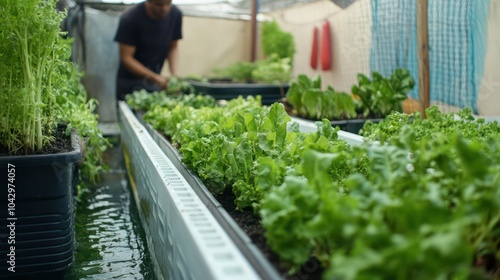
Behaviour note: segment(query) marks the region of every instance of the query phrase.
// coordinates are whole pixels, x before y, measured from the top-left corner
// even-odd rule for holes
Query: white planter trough
[[[133,156],[138,158],[132,163],[127,165],[131,177],[131,181],[135,181],[134,193],[144,226],[147,232],[152,253],[158,260],[159,269],[163,275],[171,274],[174,272],[165,271],[165,263],[171,263],[171,253],[157,250],[164,247],[167,251],[172,249],[173,244],[166,244],[163,235],[173,236],[171,232],[163,233],[158,228],[157,221],[158,217],[151,223],[149,216],[165,216],[170,217],[171,214],[163,213],[164,210],[171,206],[172,202],[165,199],[159,199],[158,192],[167,190],[171,197],[168,182],[184,182],[182,188],[189,191],[191,200],[203,205],[197,205],[197,209],[203,209],[205,215],[210,216],[213,226],[221,230],[228,239],[227,241],[235,250],[234,254],[238,254],[246,269],[253,272],[251,276],[260,279],[282,279],[278,272],[227,212],[214,197],[199,178],[186,167],[181,161],[181,157],[176,149],[159,133],[153,129],[151,125],[144,123],[135,116],[126,103],[121,102],[120,107],[122,127],[122,137],[131,139],[122,139],[127,163],[131,161]],[[162,168],[155,170],[158,175],[150,174],[154,168],[144,162],[147,158],[141,158],[141,154],[149,153],[154,155],[153,160],[159,158],[158,152],[162,154],[162,160],[169,166],[169,170]],[[361,145],[365,140],[359,135],[343,131],[338,131],[339,139],[345,140],[352,145]],[[316,123],[293,118],[291,122],[297,122],[301,132],[312,132],[317,130]],[[192,244],[179,245],[177,250],[194,250]],[[144,165],[143,169],[147,171],[137,175],[137,164]],[[170,227],[177,228],[176,224],[168,225],[168,219],[162,222],[162,227]],[[153,181],[152,178],[158,176],[166,179]],[[137,133],[147,140],[133,140],[135,138],[140,139]],[[157,207],[155,214],[148,208]],[[181,239],[185,238],[186,233],[179,233]],[[198,265],[186,264],[195,268],[201,267]],[[246,279],[241,277],[235,278],[230,277],[226,279]],[[225,278],[209,278],[205,277],[201,279],[223,279]],[[136,150],[145,150],[135,152],[131,151],[130,147]],[[137,182],[142,182],[142,187],[138,186]],[[187,279],[175,277],[171,279]],[[133,126],[137,128],[132,132]],[[173,265],[169,264],[167,270]],[[162,261],[165,257],[168,261]],[[197,249],[200,253],[203,250]]]
[[[234,240],[213,214],[214,209],[209,209],[207,202],[202,200],[199,195],[191,186],[192,182],[187,181],[176,166],[159,146],[148,131],[133,114],[125,102],[119,102],[122,144],[124,155],[132,187],[132,191],[140,213],[142,223],[147,235],[148,244],[159,279],[207,279],[227,280],[240,279],[276,279],[277,275],[268,275],[260,269],[259,273],[239,248],[235,242],[250,242],[246,240]],[[221,209],[220,205],[209,206],[216,209]],[[267,273],[272,272],[271,267]]]
[[[338,132],[338,139],[344,140],[349,144],[352,146],[360,145],[360,144],[364,143],[364,139],[362,136],[352,133],[340,130]],[[287,124],[290,126],[293,121],[299,125],[299,130],[302,132],[313,132],[317,130],[317,125],[316,127],[315,121],[307,121],[302,119],[291,117],[291,121]]]

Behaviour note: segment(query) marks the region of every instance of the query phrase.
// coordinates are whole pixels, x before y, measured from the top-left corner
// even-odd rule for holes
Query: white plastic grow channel
[[[148,244],[159,275],[160,279],[215,279],[219,280],[248,279],[261,279],[256,272],[212,214],[170,160],[153,139],[144,126],[138,121],[125,102],[119,102],[121,132],[124,154],[134,195],[148,239]]]
[[[168,141],[149,124],[145,123],[139,115],[139,121],[148,131],[152,137],[197,194],[232,239],[243,254],[252,265],[262,279],[281,279],[280,275],[258,248],[253,243],[248,236],[213,196],[200,179],[182,163],[180,154]],[[343,131],[338,131],[339,139],[345,140],[351,145],[358,145],[363,143],[363,137]],[[293,120],[287,125],[290,126],[295,120],[299,125],[300,132],[313,132],[317,130],[315,122],[291,118]]]
[[[240,250],[256,271],[261,279],[282,279],[278,272],[258,248],[230,215],[214,197],[201,180],[201,179],[182,163],[180,154],[168,141],[149,124],[143,122],[140,116],[139,121],[145,126],[152,137],[193,189],[201,200],[208,208],[226,232],[232,239]]]
[[[364,143],[364,139],[362,136],[348,132],[340,130],[338,132],[338,139],[344,140],[349,144],[352,146],[360,145]],[[291,116],[291,120],[288,124],[289,128],[293,122],[297,123],[299,126],[299,130],[302,132],[313,132],[317,131],[317,127],[314,121],[308,121],[292,117]]]
[[[246,234],[213,196],[200,179],[182,163],[180,153],[159,133],[153,129],[151,125],[144,122],[140,115],[137,120],[145,127],[156,143],[193,189],[200,199],[206,206],[225,231],[231,238],[247,260],[253,267],[261,279],[282,279],[278,272]],[[345,140],[352,145],[358,145],[363,143],[363,137],[343,131],[338,131],[339,139]],[[317,130],[315,122],[292,118],[292,120],[288,125],[295,121],[299,124],[300,131],[305,132],[313,132]]]

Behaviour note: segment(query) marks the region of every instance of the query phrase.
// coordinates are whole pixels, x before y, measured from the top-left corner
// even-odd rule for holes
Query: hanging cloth
[[[321,68],[324,72],[325,71],[331,70],[332,66],[331,40],[330,24],[329,21],[325,20],[322,25],[321,49]]]
[[[318,64],[318,60],[319,38],[319,29],[316,27],[314,27],[313,32],[312,46],[310,56],[310,65],[312,69],[317,69]]]

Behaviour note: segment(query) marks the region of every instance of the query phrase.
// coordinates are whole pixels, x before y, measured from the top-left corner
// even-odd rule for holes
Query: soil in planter
[[[21,150],[14,154],[9,154],[7,148],[0,144],[0,156],[24,155],[43,154],[50,154],[63,153],[72,151],[71,141],[70,136],[65,135],[66,126],[60,126],[55,132],[53,136],[53,140],[50,144],[45,146],[39,151],[25,153]]]
[[[273,252],[266,242],[265,235],[265,230],[262,226],[258,217],[254,214],[252,209],[245,209],[242,211],[236,210],[236,207],[234,203],[235,196],[232,192],[230,187],[227,187],[223,193],[215,195],[214,196],[223,207],[232,217],[236,222],[245,232],[256,246],[260,249],[264,256],[266,256],[270,262],[279,272],[283,277],[283,279],[297,280],[308,279],[308,280],[321,279],[323,271],[318,260],[312,258],[305,264],[301,268],[299,272],[293,275],[287,275],[287,268],[276,253]]]

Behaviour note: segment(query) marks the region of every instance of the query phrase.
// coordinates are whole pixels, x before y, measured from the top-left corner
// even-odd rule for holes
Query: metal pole
[[[429,59],[428,36],[428,0],[417,0],[417,36],[418,46],[419,86],[420,91],[419,94],[420,101],[422,105],[422,109],[421,113],[425,118],[425,109],[430,106],[430,80]]]
[[[256,20],[257,15],[257,11],[258,7],[257,6],[257,0],[252,0],[251,22],[251,48],[250,61],[253,62],[256,60],[257,54],[257,18]]]

